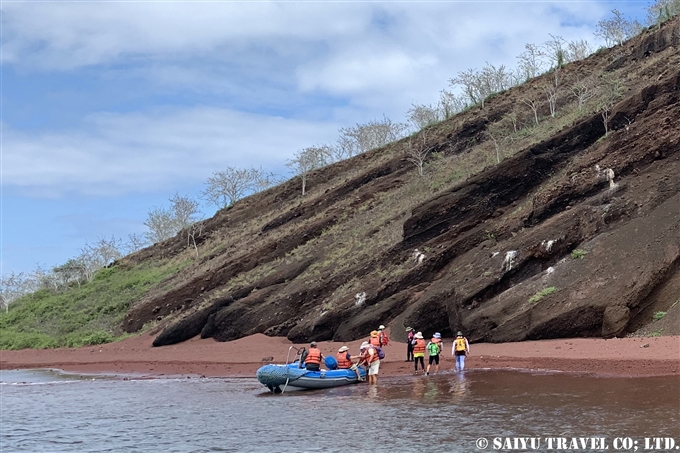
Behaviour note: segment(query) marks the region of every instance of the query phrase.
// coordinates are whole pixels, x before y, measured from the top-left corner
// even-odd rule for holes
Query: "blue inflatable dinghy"
[[[257,370],[257,380],[274,393],[282,393],[286,388],[291,387],[307,389],[319,389],[328,388],[357,383],[360,382],[354,370],[347,369],[329,369],[332,368],[337,368],[337,363],[333,357],[327,357],[325,361],[328,370],[312,371],[308,371],[297,362],[284,365],[269,364],[263,366]],[[358,367],[361,378],[365,380],[366,372],[364,367]]]

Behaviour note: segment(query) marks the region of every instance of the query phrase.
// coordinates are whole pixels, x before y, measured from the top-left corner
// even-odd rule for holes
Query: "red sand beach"
[[[74,372],[125,374],[131,373],[144,376],[197,375],[216,377],[251,377],[266,359],[273,358],[274,363],[283,363],[292,343],[284,338],[256,334],[242,339],[224,343],[196,338],[177,345],[155,348],[151,347],[153,336],[144,335],[105,345],[68,349],[0,351],[0,369],[22,369],[51,368]],[[497,344],[473,344],[466,365],[467,369],[511,369],[550,370],[630,377],[641,376],[680,375],[680,337],[601,339],[566,339]],[[381,365],[381,375],[386,376],[413,373],[412,363],[405,362],[407,346],[403,343],[391,342],[385,349],[387,357]],[[445,340],[444,355],[441,365],[441,370],[449,370],[455,365],[451,353],[451,339]],[[334,355],[342,343],[319,342],[323,354]],[[357,354],[361,340],[348,343],[351,353]]]

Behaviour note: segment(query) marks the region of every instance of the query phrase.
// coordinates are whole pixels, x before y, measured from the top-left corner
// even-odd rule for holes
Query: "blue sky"
[[[174,192],[197,197],[211,173],[229,167],[259,167],[290,178],[285,161],[303,147],[336,142],[339,129],[383,117],[402,122],[410,105],[436,103],[439,93],[458,72],[488,63],[514,66],[526,43],[541,44],[552,34],[569,40],[586,39],[596,48],[595,25],[615,8],[643,21],[648,2],[301,2],[111,2],[2,2],[2,13],[2,272],[30,271],[38,264],[51,268],[77,255],[86,242],[144,232],[143,223],[151,207],[166,206]],[[204,205],[203,215],[211,216],[216,209]]]

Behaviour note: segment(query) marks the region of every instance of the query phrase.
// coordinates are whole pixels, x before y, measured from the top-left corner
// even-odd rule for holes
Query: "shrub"
[[[548,287],[540,291],[529,298],[529,302],[532,303],[536,303],[543,298],[552,294],[556,291],[557,291],[556,287]]]
[[[581,249],[576,249],[572,251],[571,254],[572,259],[583,259],[589,252],[585,250]]]
[[[655,313],[654,312],[653,319],[654,321],[658,321],[662,319],[666,316],[667,313],[664,311],[659,311]]]

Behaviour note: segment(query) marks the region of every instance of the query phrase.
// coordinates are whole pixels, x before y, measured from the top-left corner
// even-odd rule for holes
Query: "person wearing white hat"
[[[426,370],[425,375],[429,375],[430,369],[433,363],[435,364],[435,369],[434,374],[438,373],[439,369],[439,361],[441,353],[443,349],[443,343],[441,339],[441,334],[438,332],[433,335],[433,337],[427,345],[428,357],[429,355],[428,365]]]
[[[364,364],[368,371],[368,384],[377,384],[377,380],[380,363],[380,359],[378,355],[378,350],[368,342],[364,341],[359,349],[361,351],[359,364]]]
[[[420,362],[422,371],[425,372],[424,357],[425,356],[426,344],[423,338],[422,332],[417,332],[414,337],[413,344],[413,353],[415,369],[415,373],[413,374],[418,374],[418,362]]]
[[[358,380],[363,381],[358,369],[358,364],[353,363],[351,354],[349,352],[349,348],[343,345],[338,351],[336,358],[338,365],[338,369],[350,369],[356,372]]]
[[[389,342],[389,339],[385,331],[385,327],[384,325],[380,325],[378,329],[379,346],[382,348],[386,346]]]

